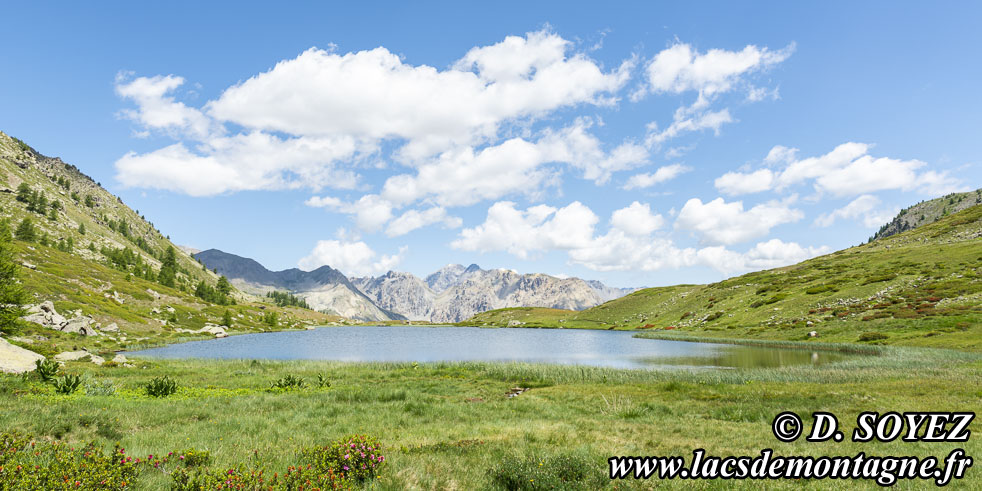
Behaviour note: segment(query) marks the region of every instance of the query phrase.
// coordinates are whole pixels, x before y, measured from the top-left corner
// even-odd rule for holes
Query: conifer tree
[[[17,189],[16,200],[25,203],[29,203],[31,199],[31,192],[30,188],[26,182],[21,182]]]
[[[34,242],[37,238],[37,232],[30,218],[24,218],[18,226],[15,232],[15,237],[19,240],[27,242]]]
[[[17,271],[18,267],[10,247],[11,235],[9,223],[5,220],[0,222],[0,331],[10,333],[17,326],[18,318],[25,314],[22,306],[29,299],[17,279]]]
[[[218,292],[225,296],[230,295],[232,288],[227,278],[223,274],[219,279],[217,283],[216,288]]]

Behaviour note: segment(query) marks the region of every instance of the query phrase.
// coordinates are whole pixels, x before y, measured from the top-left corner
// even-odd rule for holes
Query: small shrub
[[[867,332],[860,335],[858,339],[860,341],[872,341],[888,339],[888,335],[875,331],[870,331],[872,332]]]
[[[167,376],[159,377],[153,379],[144,386],[146,395],[153,397],[165,397],[176,393],[178,388],[178,384]]]
[[[831,291],[835,291],[837,289],[833,285],[829,285],[819,285],[810,287],[805,290],[805,293],[810,295],[822,293]]]
[[[66,375],[54,380],[53,384],[57,393],[67,395],[71,394],[77,391],[82,383],[82,378],[78,375]]]
[[[352,489],[351,482],[342,475],[331,469],[322,473],[316,471],[309,467],[291,466],[284,472],[270,475],[262,470],[241,468],[219,469],[195,469],[191,470],[179,468],[172,473],[172,489],[178,491],[197,491],[210,489],[285,490],[301,490],[308,489],[337,490]]]
[[[297,390],[305,388],[306,384],[303,378],[289,374],[274,382],[271,387],[272,389],[293,390]]]
[[[361,481],[378,477],[386,460],[382,453],[383,449],[381,444],[377,439],[364,435],[353,435],[338,440],[327,446],[304,449],[301,453],[301,459],[303,463],[311,466],[318,474],[327,472],[332,469],[355,481]]]
[[[196,467],[203,467],[208,465],[211,461],[210,452],[206,450],[198,450],[194,448],[188,448],[178,453],[178,460],[184,464],[184,466],[189,468]]]
[[[318,388],[327,388],[331,387],[331,383],[329,379],[323,375],[318,373],[317,378],[317,384]]]
[[[0,439],[0,488],[5,490],[36,489],[122,489],[131,487],[139,472],[138,465],[130,457],[117,457],[123,454],[118,447],[111,453],[105,454],[100,447],[93,445],[74,447],[59,441],[49,442],[11,434],[2,434]]]
[[[48,383],[53,381],[56,376],[60,366],[58,363],[52,360],[45,359],[41,360],[36,360],[35,364],[36,366],[35,373],[42,382]]]
[[[85,394],[91,396],[111,396],[115,395],[117,388],[111,381],[107,380],[102,382],[93,381],[85,385]]]
[[[543,459],[531,457],[525,458],[507,457],[486,472],[495,486],[510,490],[553,489],[596,489],[606,484],[606,477],[600,470],[602,468],[581,455],[564,454]]]

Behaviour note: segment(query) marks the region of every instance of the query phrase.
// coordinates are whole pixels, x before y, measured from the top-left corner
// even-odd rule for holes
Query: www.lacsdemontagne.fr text
[[[972,459],[961,449],[954,450],[941,460],[932,456],[922,458],[918,457],[868,456],[861,452],[853,456],[774,456],[772,449],[765,449],[757,456],[738,456],[724,457],[706,456],[704,449],[695,449],[688,467],[684,457],[674,456],[630,457],[612,457],[608,459],[610,467],[609,475],[610,479],[738,479],[770,480],[787,479],[836,479],[871,480],[882,486],[891,486],[901,479],[918,480],[933,480],[936,485],[943,486],[955,479],[963,478],[967,469],[972,466]]]

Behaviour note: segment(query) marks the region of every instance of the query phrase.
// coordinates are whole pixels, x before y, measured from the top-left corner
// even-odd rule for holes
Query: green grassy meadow
[[[879,355],[855,357],[837,364],[770,369],[647,371],[585,367],[479,363],[383,364],[292,361],[271,361],[138,360],[135,367],[96,367],[87,363],[68,363],[61,372],[82,374],[85,386],[112,384],[115,395],[87,395],[85,387],[71,395],[60,395],[31,376],[0,376],[0,429],[17,429],[43,439],[57,439],[76,444],[91,441],[110,447],[117,442],[131,455],[161,454],[191,448],[209,451],[214,469],[243,466],[281,472],[297,460],[297,450],[361,432],[376,436],[383,444],[387,462],[379,477],[360,485],[370,489],[477,489],[502,487],[489,470],[502,462],[526,459],[547,463],[568,457],[580,463],[585,475],[562,487],[592,489],[601,486],[619,488],[720,489],[734,484],[722,481],[607,481],[606,458],[615,455],[689,455],[697,447],[716,455],[755,455],[767,447],[782,455],[945,455],[959,443],[838,443],[778,442],[771,433],[770,422],[781,411],[795,411],[807,419],[814,410],[836,413],[848,436],[860,411],[920,410],[973,411],[982,403],[982,355],[952,350],[882,347]],[[744,482],[745,487],[786,489],[867,488],[870,482],[791,482]],[[181,385],[176,394],[158,399],[145,395],[141,387],[154,377],[166,375]],[[134,485],[137,489],[167,489],[171,482],[167,471],[143,470]],[[548,482],[550,465],[509,468],[522,480]],[[272,383],[289,374],[305,379],[307,387],[295,390],[270,390]],[[980,488],[977,469],[970,469],[967,479],[953,484],[954,488]],[[982,447],[977,437],[962,445],[969,456],[977,456]],[[516,398],[505,397],[512,387],[532,388]],[[898,489],[923,488],[924,482],[900,482]],[[329,381],[329,387],[317,387],[317,375]]]

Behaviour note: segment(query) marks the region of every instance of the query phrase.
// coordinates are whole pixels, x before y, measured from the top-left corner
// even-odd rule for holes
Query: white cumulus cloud
[[[358,240],[348,240],[343,239],[322,240],[318,241],[310,254],[302,258],[298,263],[298,267],[306,271],[310,271],[326,265],[338,270],[346,275],[361,276],[374,275],[388,271],[396,267],[402,260],[408,249],[404,247],[400,248],[398,253],[393,255],[379,255],[365,242]]]
[[[800,220],[805,215],[799,210],[791,208],[786,204],[777,202],[762,203],[745,211],[742,201],[726,203],[722,197],[705,203],[699,199],[694,198],[687,201],[679,213],[674,228],[696,232],[705,243],[726,245],[739,243],[767,235],[773,227]]]
[[[944,171],[929,170],[920,172],[928,164],[916,159],[907,160],[885,157],[875,157],[869,154],[872,145],[847,141],[826,154],[814,157],[797,158],[797,149],[780,146],[773,147],[764,160],[765,167],[749,172],[729,172],[716,179],[715,184],[721,192],[732,195],[746,194],[772,190],[781,191],[800,184],[810,183],[818,194],[838,197],[855,196],[886,190],[918,191],[933,196],[967,189],[962,181]]]
[[[496,251],[505,251],[524,259],[530,257],[531,253],[554,250],[567,250],[585,246],[591,241],[595,224],[599,218],[587,207],[579,202],[574,202],[562,208],[556,208],[545,205],[533,206],[523,211],[516,208],[515,203],[504,201],[495,203],[489,208],[485,222],[476,227],[462,229],[459,238],[451,242],[451,247],[462,250],[483,252]]]
[[[449,216],[444,208],[440,207],[432,207],[424,211],[412,210],[408,210],[401,215],[390,222],[386,230],[386,235],[392,237],[404,235],[412,231],[432,224],[441,223],[447,228],[459,228],[462,224],[462,219],[458,217]]]
[[[642,173],[631,176],[623,187],[623,189],[628,190],[640,188],[647,188],[673,179],[683,173],[691,171],[693,168],[680,164],[672,164],[660,167],[653,173]]]
[[[889,210],[877,209],[882,200],[872,195],[862,195],[853,200],[842,208],[836,209],[828,213],[823,213],[813,222],[820,227],[828,227],[834,224],[838,219],[855,219],[860,221],[865,227],[870,228],[878,227],[886,223],[896,214],[897,210]]]

